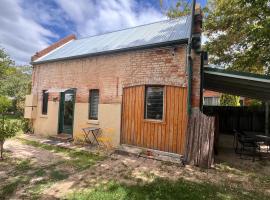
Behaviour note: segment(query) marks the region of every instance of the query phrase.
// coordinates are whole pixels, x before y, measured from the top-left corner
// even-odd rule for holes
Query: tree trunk
[[[3,149],[4,141],[0,141],[0,152],[1,156],[0,159],[3,160]]]

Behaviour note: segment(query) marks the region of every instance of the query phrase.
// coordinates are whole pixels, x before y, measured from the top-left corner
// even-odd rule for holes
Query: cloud
[[[133,0],[109,0],[111,1],[103,0],[96,1],[86,0],[69,1],[63,0],[57,0],[58,5],[63,9],[71,21],[73,21],[76,25],[76,29],[77,33],[81,36],[86,36],[98,34],[116,30],[139,25],[161,20],[165,18],[160,11],[144,3],[144,1],[140,2]]]
[[[60,38],[72,33],[74,33],[81,37],[99,34],[125,28],[153,22],[161,20],[165,18],[157,7],[147,1],[123,0],[53,0],[1,0],[0,13],[0,47],[4,47],[17,64],[24,64],[29,63],[31,56],[36,52],[46,47]]]
[[[30,56],[39,49],[46,47],[50,42],[49,37],[55,37],[56,35],[51,31],[46,29],[32,19],[27,17],[22,9],[20,5],[20,1],[2,0],[0,8],[0,46],[3,47],[18,64],[24,64],[30,61]]]

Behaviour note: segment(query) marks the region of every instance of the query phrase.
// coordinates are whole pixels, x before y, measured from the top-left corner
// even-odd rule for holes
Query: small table
[[[99,132],[100,128],[92,127],[86,127],[88,128],[84,128],[82,129],[84,133],[85,141],[88,143],[93,144],[95,140],[95,142],[99,145],[99,143],[97,139],[97,136]],[[94,141],[91,141],[90,137],[90,133],[91,133],[94,139]]]
[[[268,150],[269,152],[270,146],[270,137],[265,135],[255,135],[256,137],[257,142],[263,142],[268,148],[267,152]]]

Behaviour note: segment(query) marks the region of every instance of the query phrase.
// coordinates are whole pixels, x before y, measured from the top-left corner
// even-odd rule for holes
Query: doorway
[[[69,134],[72,136],[73,132],[74,111],[75,99],[75,93],[76,95],[75,89],[70,89],[63,92],[61,92],[60,95],[60,99],[59,118],[59,128],[58,133],[62,133]]]

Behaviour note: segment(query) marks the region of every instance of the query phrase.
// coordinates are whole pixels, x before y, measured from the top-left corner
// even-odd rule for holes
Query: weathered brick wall
[[[178,48],[172,47],[148,49],[96,56],[85,58],[47,63],[34,66],[33,79],[33,84],[32,93],[38,94],[39,100],[41,100],[41,91],[52,88],[77,88],[76,98],[76,102],[81,103],[87,103],[88,101],[89,89],[100,89],[100,103],[117,103],[121,102],[122,96],[122,88],[124,87],[145,84],[152,84],[171,85],[185,87],[187,86],[186,67],[186,46],[184,45],[176,47]],[[58,94],[49,94],[50,101],[54,97],[58,97]],[[196,73],[193,74],[197,77]]]
[[[191,106],[194,108],[199,108],[200,106],[200,99],[201,81],[201,58],[200,54],[193,53],[192,58],[193,58],[193,62],[192,85],[192,89]]]

